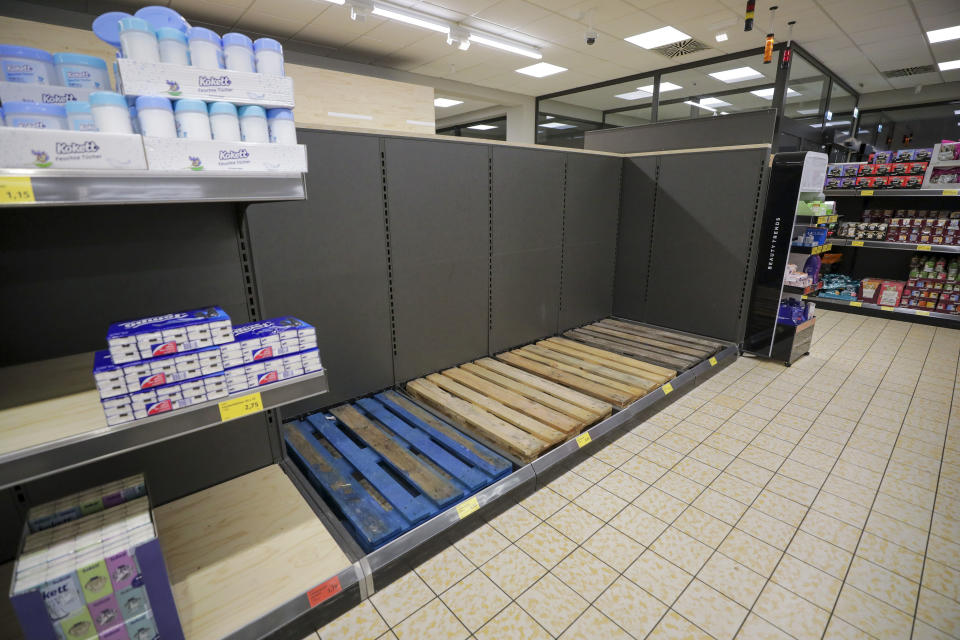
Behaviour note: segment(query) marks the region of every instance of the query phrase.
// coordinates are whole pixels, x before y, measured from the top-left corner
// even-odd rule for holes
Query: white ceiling
[[[514,72],[533,60],[474,44],[467,52],[448,47],[442,34],[372,16],[364,22],[351,22],[348,8],[317,0],[152,0],[175,8],[189,18],[325,48],[339,57],[529,95],[539,95],[690,61],[701,60],[762,45],[771,3],[779,4],[774,27],[778,41],[785,38],[787,20],[797,20],[793,38],[862,93],[960,80],[960,70],[889,79],[881,72],[897,68],[960,59],[960,40],[929,45],[923,32],[960,24],[960,0],[778,0],[757,2],[755,30],[743,33],[744,0],[391,0],[398,4],[542,48],[543,61],[569,68],[567,72],[537,80]],[[669,24],[709,45],[711,49],[672,60],[625,42],[622,38]],[[586,11],[591,10],[599,40],[594,46],[585,45]],[[730,39],[717,44],[714,35],[725,30]],[[125,4],[141,6],[145,1],[122,0]],[[438,109],[438,118],[455,113]],[[470,104],[458,106],[457,111],[470,110]]]

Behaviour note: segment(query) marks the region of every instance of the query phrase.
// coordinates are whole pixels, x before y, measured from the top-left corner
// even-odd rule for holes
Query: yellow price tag
[[[925,245],[918,245],[917,248],[918,251],[931,251],[932,247],[932,246],[928,244],[923,244]]]
[[[849,306],[856,307],[862,307],[862,302],[858,301],[850,301],[849,304]]]
[[[861,193],[862,196],[870,196],[874,195],[874,190],[862,190]]]
[[[667,395],[673,391],[673,388],[671,383],[667,383],[662,386],[662,388],[664,395]]]
[[[894,311],[894,307],[888,306],[881,306],[881,310],[886,311]]]
[[[219,408],[221,420],[226,421],[238,418],[247,415],[260,412],[264,409],[260,392],[255,393],[223,401],[218,404]]]
[[[456,508],[459,519],[463,519],[473,513],[479,510],[479,504],[476,497],[472,497],[456,506]]]
[[[865,243],[861,240],[855,240],[851,242],[851,246],[858,247],[863,247]]]
[[[802,295],[801,298],[801,300],[807,300],[808,296],[806,295]]]
[[[957,196],[960,192],[956,189],[946,189],[942,191],[942,195],[947,196]]]
[[[16,176],[0,176],[0,204],[29,203],[36,201],[30,177]]]
[[[930,316],[930,312],[925,310],[917,310],[914,315],[923,316]]]
[[[717,365],[717,360],[715,357],[711,357],[708,361],[711,367]]]
[[[577,445],[581,448],[588,444],[592,441],[591,437],[589,433],[583,433],[576,437]]]

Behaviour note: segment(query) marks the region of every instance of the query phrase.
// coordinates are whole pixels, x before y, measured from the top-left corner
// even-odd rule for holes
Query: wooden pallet
[[[600,349],[617,352],[648,363],[681,371],[688,369],[718,352],[723,346],[719,343],[641,324],[613,319],[606,319],[563,333],[571,340]]]
[[[284,424],[284,438],[291,457],[300,467],[317,490],[333,505],[362,548],[371,551],[508,474],[512,468],[508,460],[462,434],[400,395],[389,391],[309,416],[305,420]]]

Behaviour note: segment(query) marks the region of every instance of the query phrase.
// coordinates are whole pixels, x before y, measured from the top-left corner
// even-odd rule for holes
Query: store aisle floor
[[[746,357],[550,483],[318,632],[323,640],[544,639],[783,638],[957,638],[960,632],[960,409],[952,403],[957,388],[960,331],[820,310],[812,353],[790,368]]]

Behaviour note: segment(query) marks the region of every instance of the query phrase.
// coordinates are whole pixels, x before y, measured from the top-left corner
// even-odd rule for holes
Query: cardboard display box
[[[176,138],[142,137],[149,169],[167,171],[189,170],[194,171],[236,171],[302,173],[307,171],[307,155],[304,145],[283,145],[272,143],[255,143],[191,140]]]
[[[0,127],[0,167],[6,168],[143,170],[147,169],[141,135],[126,134],[46,129]]]

